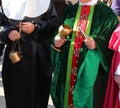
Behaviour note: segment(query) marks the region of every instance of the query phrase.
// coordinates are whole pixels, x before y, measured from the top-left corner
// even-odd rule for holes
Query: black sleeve
[[[0,41],[6,43],[9,39],[8,40],[8,35],[11,29],[11,27],[9,26],[7,17],[2,13],[2,10],[0,13]]]
[[[50,38],[51,38],[55,28],[58,27],[59,23],[59,21],[57,13],[53,4],[51,3],[49,8],[47,12],[41,15],[37,21],[34,21],[35,26],[36,28],[34,32],[36,32],[36,34],[35,38],[39,41],[44,41]]]

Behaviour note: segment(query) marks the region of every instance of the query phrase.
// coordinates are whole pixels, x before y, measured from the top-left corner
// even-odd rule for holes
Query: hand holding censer
[[[72,30],[68,25],[63,24],[59,27],[58,31],[60,36],[64,38],[65,38],[71,34]],[[60,47],[57,47],[52,44],[51,47],[57,51],[60,52],[61,51]]]

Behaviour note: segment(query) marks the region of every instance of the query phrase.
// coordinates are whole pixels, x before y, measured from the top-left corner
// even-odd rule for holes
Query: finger
[[[12,35],[9,37],[11,41],[15,41],[16,40],[14,36]]]
[[[57,47],[61,47],[62,45],[59,43],[55,43],[56,48]]]

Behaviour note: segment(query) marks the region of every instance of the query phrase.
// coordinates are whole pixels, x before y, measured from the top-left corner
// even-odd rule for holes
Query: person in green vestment
[[[59,28],[55,31],[53,39],[53,43],[51,49],[51,55],[54,71],[51,87],[51,95],[53,102],[54,106],[57,108],[102,108],[103,100],[107,81],[106,79],[108,75],[110,65],[113,53],[113,51],[109,49],[108,50],[108,45],[110,37],[112,33],[115,29],[119,22],[117,17],[113,10],[104,3],[97,0],[79,0],[78,3],[74,4],[73,6],[69,7],[66,9],[62,19],[62,22]],[[68,32],[64,32],[66,31],[70,32],[68,34],[64,34]],[[62,32],[60,31],[63,30]]]

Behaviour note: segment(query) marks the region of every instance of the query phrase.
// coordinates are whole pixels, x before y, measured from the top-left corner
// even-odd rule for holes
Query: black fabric
[[[3,52],[5,45],[4,43],[0,43],[0,58],[3,54]]]
[[[61,19],[63,15],[65,7],[66,9],[66,4],[65,0],[52,0],[53,3],[55,7],[58,14],[59,19],[61,20]]]
[[[9,40],[8,35],[10,31],[14,29],[18,30],[17,26],[16,26],[19,22],[20,21],[9,19],[2,13],[0,13],[0,37],[1,41],[5,42],[7,46],[6,47],[2,71],[3,85],[5,94],[6,106],[8,108],[47,108],[49,96],[50,82],[51,84],[52,74],[52,68],[49,49],[51,42],[50,42],[52,35],[53,32],[56,26],[58,26],[58,17],[52,3],[47,12],[42,15],[35,18],[30,18],[26,17],[22,22],[28,21],[31,22],[35,22],[36,25],[37,23],[37,29],[32,33],[28,35],[22,32],[21,35],[20,44],[22,53],[22,57],[23,56],[21,61],[15,64],[12,63],[9,58],[9,53],[11,48],[12,42]]]

